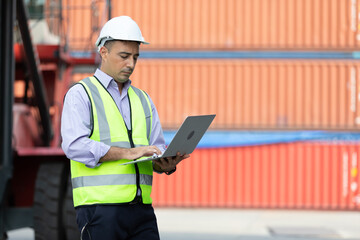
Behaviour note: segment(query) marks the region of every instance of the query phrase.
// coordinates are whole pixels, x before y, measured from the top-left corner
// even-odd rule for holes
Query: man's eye
[[[126,55],[120,55],[121,58],[125,59],[129,56]]]

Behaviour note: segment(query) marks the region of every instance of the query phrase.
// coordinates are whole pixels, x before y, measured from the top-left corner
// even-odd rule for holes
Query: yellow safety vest
[[[150,196],[152,188],[153,168],[151,161],[136,164],[124,165],[118,165],[131,160],[124,159],[120,159],[115,161],[104,162],[99,167],[91,168],[86,167],[85,164],[71,160],[71,173],[73,192],[73,201],[75,207],[83,205],[102,204],[111,204],[128,203],[133,201],[137,195],[142,197],[142,203],[149,204],[153,202]],[[152,123],[152,112],[150,102],[146,93],[137,88],[130,86],[128,90],[128,94],[131,113],[131,121],[132,129],[128,130],[117,106],[110,94],[102,84],[94,77],[89,77],[78,82],[85,88],[91,103],[91,120],[93,127],[90,139],[104,143],[110,146],[115,146],[124,148],[128,148],[149,145]]]

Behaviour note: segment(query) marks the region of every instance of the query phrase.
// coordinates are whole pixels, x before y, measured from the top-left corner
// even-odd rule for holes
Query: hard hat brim
[[[97,47],[102,47],[105,43],[106,41],[114,40],[127,41],[133,41],[138,42],[145,45],[149,45],[151,43],[144,41],[135,40],[129,39],[119,39],[109,38],[108,40],[104,41],[104,43],[101,43],[103,39],[104,39],[103,37],[102,39],[98,39],[95,44],[96,46]],[[99,45],[101,44],[101,46]]]

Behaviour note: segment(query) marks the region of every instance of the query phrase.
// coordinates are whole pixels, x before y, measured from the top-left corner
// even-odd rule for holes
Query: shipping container
[[[201,59],[140,59],[131,79],[134,85],[148,92],[157,108],[163,127],[169,129],[177,128],[187,115],[206,114],[218,114],[211,127],[225,129],[237,129],[241,128],[252,129],[338,129],[356,130],[360,128],[360,61],[351,60],[251,60]],[[75,82],[88,75],[86,74],[74,74]]]
[[[290,49],[323,50],[351,50],[358,49],[360,38],[359,18],[360,2],[355,0],[232,0],[143,0],[129,1],[112,1],[112,16],[129,15],[138,23],[146,40],[152,43],[144,48],[149,49],[246,49],[250,50],[259,49],[271,49],[286,50]],[[79,49],[93,47],[94,42],[94,36],[97,36],[102,24],[108,19],[104,1],[67,0],[63,2],[64,12],[64,18],[67,22],[64,32],[69,41],[69,46],[73,49]],[[82,45],[79,40],[83,41]]]
[[[359,171],[360,143],[322,142],[293,142],[256,146],[196,149],[189,159],[185,160],[178,165],[176,173],[169,176],[162,174],[154,174],[154,180],[152,198],[156,207],[218,207],[241,208],[300,209],[333,210],[360,210]]]
[[[62,8],[61,35],[63,40],[66,44],[66,51],[81,51],[79,52],[94,51],[95,49],[95,43],[102,27],[108,19],[107,10],[105,1],[101,0],[97,1],[79,0],[62,0]],[[53,7],[50,5],[47,12],[51,12],[52,8],[57,8],[57,6]],[[54,28],[57,26],[50,25]]]

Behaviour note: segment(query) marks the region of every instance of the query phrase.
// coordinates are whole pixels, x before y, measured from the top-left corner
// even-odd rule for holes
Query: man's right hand
[[[113,161],[121,159],[126,159],[133,160],[146,156],[153,156],[154,154],[158,155],[162,154],[158,147],[154,146],[140,146],[142,147],[130,148],[110,147],[109,151],[98,161],[100,162]]]
[[[131,153],[130,154],[129,158],[124,158],[127,159],[133,160],[146,156],[153,156],[154,154],[159,155],[161,154],[161,152],[158,147],[154,146],[143,146],[141,147],[133,148],[129,149]]]

